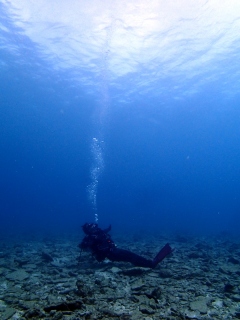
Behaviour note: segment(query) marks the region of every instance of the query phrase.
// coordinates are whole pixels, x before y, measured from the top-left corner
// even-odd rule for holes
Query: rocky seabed
[[[240,319],[240,240],[230,238],[226,236],[210,237],[184,237],[179,235],[163,236],[129,236],[127,240],[119,235],[113,238],[119,247],[131,250],[151,259],[165,243],[169,242],[176,250],[168,257],[154,270],[134,267],[127,263],[114,263],[107,261],[98,264],[89,253],[80,253],[77,246],[82,237],[57,235],[45,237],[37,236],[2,237],[0,243],[0,319],[6,320],[27,319],[64,319],[68,320],[87,319],[120,319],[124,320],[187,319]]]

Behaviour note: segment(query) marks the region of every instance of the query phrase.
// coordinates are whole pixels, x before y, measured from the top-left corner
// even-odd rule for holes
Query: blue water
[[[240,224],[240,71],[239,4],[233,0],[220,2],[198,0],[191,4],[184,1],[177,6],[174,2],[146,1],[88,1],[50,2],[43,0],[33,4],[28,1],[2,0],[0,6],[0,196],[0,231],[6,233],[69,230],[78,230],[84,222],[98,220],[101,227],[111,224],[116,228],[169,232],[216,234],[223,232],[238,234]]]

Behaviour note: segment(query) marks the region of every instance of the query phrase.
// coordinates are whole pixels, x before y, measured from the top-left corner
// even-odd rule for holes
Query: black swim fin
[[[173,252],[173,250],[168,243],[159,251],[159,252],[153,260],[153,267],[154,269],[157,265],[159,263],[168,255],[172,252]]]

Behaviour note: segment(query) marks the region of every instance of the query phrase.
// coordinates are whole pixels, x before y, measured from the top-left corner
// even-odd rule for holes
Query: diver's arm
[[[105,229],[102,230],[104,231],[102,232],[107,233],[111,231],[111,225],[109,225],[109,227]]]

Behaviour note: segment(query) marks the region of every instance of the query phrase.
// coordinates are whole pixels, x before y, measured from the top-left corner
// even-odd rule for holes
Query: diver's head
[[[83,230],[86,235],[90,235],[96,233],[98,229],[98,225],[95,223],[85,223],[82,227]]]

